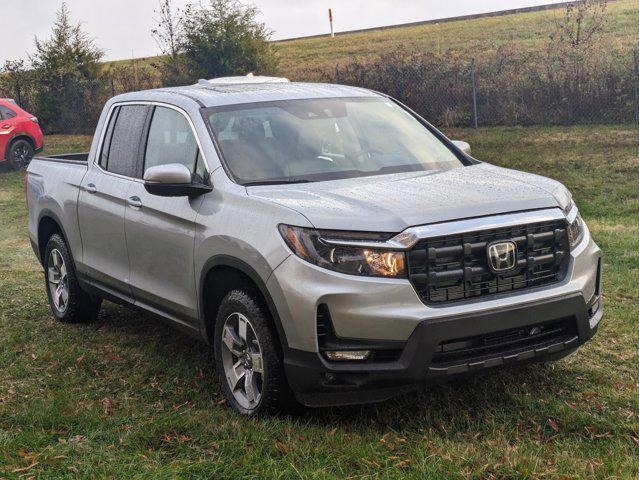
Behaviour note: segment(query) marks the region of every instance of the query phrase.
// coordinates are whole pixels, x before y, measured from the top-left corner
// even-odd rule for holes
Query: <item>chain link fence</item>
[[[500,55],[478,59],[448,59],[429,54],[387,55],[372,63],[354,63],[337,65],[331,70],[308,72],[306,76],[316,80],[328,81],[377,90],[396,98],[436,125],[442,127],[471,127],[512,125],[639,124],[639,52],[635,50],[624,55],[607,56],[587,65],[563,63],[551,65],[531,56]]]
[[[72,78],[62,82],[43,83],[31,71],[12,78],[5,77],[0,84],[0,98],[12,98],[24,109],[38,117],[44,132],[48,134],[84,134],[93,132],[103,107],[107,100],[118,94],[161,87],[162,81],[153,67],[133,65],[120,66],[110,69],[95,80],[76,79]]]
[[[446,57],[427,53],[402,51],[386,53],[373,61],[344,63],[328,68],[309,68],[291,75],[293,80],[331,82],[368,88],[388,94],[398,99],[439,127],[474,127],[511,125],[639,124],[639,54],[637,50],[593,56],[586,62],[575,62],[565,58],[549,61],[539,55],[518,51],[504,51],[480,58]],[[14,81],[0,83],[0,97],[14,98],[22,107],[40,118],[46,133],[90,133],[94,128],[104,103],[115,94],[163,86],[161,79],[154,67],[132,64],[111,69],[97,80],[61,86],[59,91],[50,88],[44,89],[37,79],[25,75]]]

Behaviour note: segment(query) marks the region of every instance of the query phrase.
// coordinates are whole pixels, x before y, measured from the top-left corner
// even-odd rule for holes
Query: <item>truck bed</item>
[[[86,153],[76,153],[64,154],[45,156],[38,156],[34,157],[34,160],[47,161],[67,163],[71,162],[74,163],[87,163],[89,154],[87,151]]]

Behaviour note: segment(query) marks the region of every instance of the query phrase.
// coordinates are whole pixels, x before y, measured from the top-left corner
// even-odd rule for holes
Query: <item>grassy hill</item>
[[[515,44],[523,49],[538,51],[545,48],[554,25],[554,19],[562,17],[563,9],[559,8],[554,10],[520,13],[435,24],[397,27],[342,34],[332,38],[328,36],[277,42],[275,46],[280,56],[282,72],[292,77],[309,67],[322,67],[359,60],[373,59],[383,53],[403,46],[439,54],[478,56],[490,54],[501,45]],[[624,50],[639,46],[639,0],[618,0],[609,3],[607,12],[608,22],[606,28],[615,49]]]
[[[280,58],[280,73],[298,80],[308,68],[324,68],[357,60],[372,60],[385,52],[393,51],[400,46],[440,54],[478,56],[491,54],[499,47],[507,44],[516,45],[524,50],[539,51],[544,49],[554,25],[554,20],[563,14],[563,9],[518,13],[432,24],[400,26],[348,33],[337,34],[335,38],[325,36],[278,41],[273,43]],[[639,0],[616,0],[609,3],[607,12],[608,22],[606,28],[614,49],[627,50],[639,46]],[[137,58],[138,65],[151,65],[157,57]],[[107,66],[130,64],[131,60],[106,62]]]

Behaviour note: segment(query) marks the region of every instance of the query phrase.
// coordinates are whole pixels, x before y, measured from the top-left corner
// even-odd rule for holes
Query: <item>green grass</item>
[[[639,478],[639,297],[639,129],[633,126],[570,128],[507,128],[449,131],[450,136],[471,141],[477,157],[502,165],[545,174],[563,181],[571,188],[595,237],[605,252],[604,292],[606,313],[598,335],[571,357],[553,365],[494,372],[437,387],[373,406],[304,410],[293,415],[250,420],[236,416],[224,404],[212,371],[212,356],[209,348],[147,317],[107,303],[98,322],[87,325],[59,325],[48,312],[41,270],[28,244],[21,173],[0,174],[0,478],[255,478],[575,478]],[[87,149],[88,138],[49,137],[47,153]]]

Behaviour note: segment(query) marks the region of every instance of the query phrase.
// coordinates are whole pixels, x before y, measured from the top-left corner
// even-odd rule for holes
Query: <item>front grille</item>
[[[566,318],[540,324],[505,330],[488,334],[445,341],[439,344],[431,363],[440,365],[445,364],[474,362],[487,358],[512,354],[522,350],[541,347],[570,340],[576,335],[576,324],[573,317]]]
[[[522,290],[546,285],[561,281],[565,277],[569,261],[569,246],[565,220],[554,221],[480,231],[421,240],[407,254],[410,280],[423,302],[429,304],[459,301],[516,290]],[[516,268],[506,273],[498,274],[490,270],[488,262],[487,246],[496,241],[511,241],[517,244]]]

